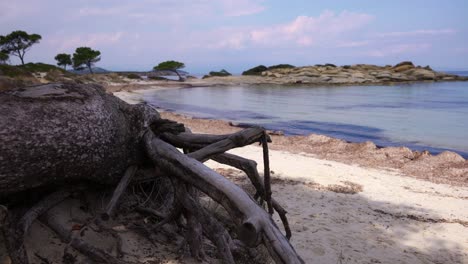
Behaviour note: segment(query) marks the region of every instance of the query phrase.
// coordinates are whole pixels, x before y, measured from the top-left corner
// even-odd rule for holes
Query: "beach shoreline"
[[[273,143],[269,146],[273,149],[304,154],[319,158],[372,168],[381,168],[398,172],[402,174],[436,183],[445,183],[460,186],[468,186],[468,161],[460,155],[451,151],[444,151],[434,156],[426,151],[414,151],[405,146],[393,147],[379,147],[370,141],[359,143],[354,143],[331,137],[312,133],[308,135],[292,136],[284,136],[275,132],[271,135]],[[226,134],[235,132],[241,129],[232,125],[233,123],[226,120],[221,120],[198,118],[175,112],[166,111],[162,109],[158,109],[163,118],[170,119],[184,124],[195,132],[202,133]],[[130,103],[138,103],[143,102],[144,93],[156,90],[184,88],[183,86],[146,86],[140,89],[135,86],[129,91],[121,90],[113,94]]]
[[[369,141],[358,143],[347,142],[343,140],[323,135],[315,134],[312,133],[308,135],[298,136],[288,136],[271,134],[272,142],[270,148],[276,150],[285,151],[290,153],[306,155],[317,158],[345,163],[364,167],[382,169],[397,172],[404,175],[437,183],[448,184],[456,186],[468,186],[468,161],[455,152],[445,151],[436,155],[432,155],[428,152],[424,152],[413,151],[406,147],[378,147],[373,143]],[[229,121],[221,120],[196,118],[173,112],[168,112],[158,108],[162,117],[182,123],[191,129],[194,133],[227,134],[237,132],[243,128],[233,126]]]
[[[444,152],[434,156],[429,153],[412,151],[405,147],[393,147],[379,148],[371,142],[353,143],[322,135],[312,134],[305,136],[270,135],[272,141],[269,145],[273,196],[286,208],[292,231],[292,244],[307,263],[353,263],[468,263],[468,216],[465,209],[468,204],[468,161],[454,152]],[[158,109],[162,118],[182,123],[194,133],[209,134],[230,134],[242,129],[225,120],[203,119]],[[252,188],[243,172],[209,160],[206,165],[248,191]],[[259,172],[263,172],[262,148],[255,144],[234,150],[228,152],[256,161]],[[134,96],[138,97],[146,91],[136,89],[130,92],[119,92],[118,96],[132,103],[137,103],[141,100],[129,100]],[[280,227],[281,221],[275,214],[274,219]],[[157,89],[172,89],[166,86]]]

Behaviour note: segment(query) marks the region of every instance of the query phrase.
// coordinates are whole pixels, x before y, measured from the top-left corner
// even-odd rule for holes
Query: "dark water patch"
[[[373,142],[378,148],[389,147],[407,147],[412,150],[419,151],[428,151],[434,155],[438,154],[445,151],[451,151],[457,153],[466,159],[468,159],[468,152],[449,148],[444,148],[429,146],[417,141],[401,141],[395,142],[383,135],[383,130],[378,128],[345,124],[330,123],[330,122],[294,121],[290,122],[268,123],[263,125],[264,128],[270,130],[279,130],[284,132],[286,136],[297,135],[307,135],[312,133],[325,135],[343,140],[349,143],[352,142],[359,143],[369,141]],[[248,123],[241,124],[245,127],[255,126],[258,124]]]
[[[377,145],[386,146],[407,146],[417,150],[428,149],[436,153],[445,150],[454,150],[465,155],[468,151],[468,138],[465,133],[468,129],[468,82],[437,82],[388,86],[314,87],[282,87],[277,85],[218,87],[208,87],[159,91],[145,95],[145,101],[165,109],[169,109],[197,117],[230,120],[240,123],[258,124],[272,130],[282,130],[288,135],[304,135],[312,133],[322,134],[353,142],[372,141]]]
[[[163,109],[167,111],[183,113],[184,114],[193,115],[200,118],[211,118],[233,120],[251,119],[260,120],[271,120],[275,117],[254,112],[250,111],[242,110],[238,111],[234,110],[226,110],[209,107],[205,107],[187,104],[183,104],[166,102],[160,101],[151,100],[147,102],[155,107]]]
[[[326,109],[333,110],[340,110],[363,109],[380,109],[378,108],[387,109],[449,109],[464,108],[468,108],[468,101],[447,101],[429,100],[426,100],[417,102],[397,103],[388,103],[376,104],[370,103],[354,105],[340,106],[334,106],[326,107]]]

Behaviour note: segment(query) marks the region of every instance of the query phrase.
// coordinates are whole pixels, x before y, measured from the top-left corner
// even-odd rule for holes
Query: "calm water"
[[[290,135],[316,133],[323,134],[355,142],[360,142],[370,140],[381,146],[397,146],[404,145],[414,149],[427,149],[434,153],[447,149],[454,150],[468,158],[468,82],[443,82],[441,83],[426,83],[390,86],[315,87],[255,86],[192,88],[145,92],[144,100],[158,107],[198,117],[231,120],[242,123],[258,124],[270,129],[281,130]]]

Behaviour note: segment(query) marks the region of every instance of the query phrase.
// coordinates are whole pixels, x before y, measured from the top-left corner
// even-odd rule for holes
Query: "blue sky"
[[[259,64],[271,65],[281,63],[290,63],[298,66],[320,64],[329,62],[340,65],[357,63],[392,64],[408,59],[420,65],[430,65],[437,69],[468,69],[468,0],[439,1],[427,0],[398,1],[362,0],[349,1],[261,0],[89,0],[62,1],[46,0],[0,0],[0,34],[4,35],[14,30],[21,30],[42,35],[43,40],[26,54],[26,61],[54,63],[53,57],[58,53],[73,53],[76,47],[88,46],[101,51],[102,59],[97,66],[113,70],[148,70],[161,61],[172,59],[185,62],[188,71],[198,74],[223,68],[235,73]]]

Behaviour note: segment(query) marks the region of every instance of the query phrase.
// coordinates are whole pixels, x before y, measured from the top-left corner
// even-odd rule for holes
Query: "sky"
[[[468,0],[437,1],[433,0],[394,0],[390,1],[376,0],[288,0],[87,0],[61,1],[49,0],[0,0],[0,35],[5,35],[15,30],[21,30],[42,35],[41,43],[32,47],[25,57],[26,62],[42,62],[55,64],[54,58],[57,53],[73,53],[77,47],[86,46],[102,51],[101,61],[95,65],[110,70],[150,70],[161,61],[176,60],[184,62],[188,71],[194,74],[202,74],[212,70],[225,69],[236,74],[261,63],[266,66],[283,63],[300,66],[329,63],[340,65],[363,63],[385,65],[410,60],[419,65],[431,65],[434,69],[449,70],[468,70]],[[20,62],[12,59],[13,64]]]

